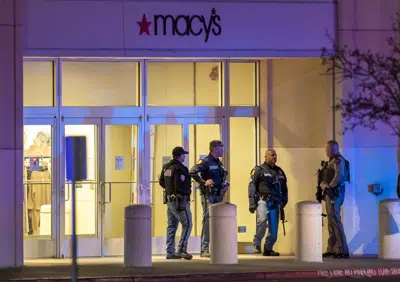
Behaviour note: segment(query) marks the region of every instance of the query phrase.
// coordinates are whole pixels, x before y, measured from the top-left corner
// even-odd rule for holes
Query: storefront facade
[[[250,170],[263,159],[265,147],[275,147],[278,153],[278,161],[289,177],[291,200],[286,214],[293,219],[286,226],[288,235],[280,238],[277,246],[283,254],[294,253],[294,206],[299,200],[313,199],[315,184],[300,192],[305,183],[313,183],[313,175],[303,175],[299,166],[292,164],[307,155],[315,155],[306,162],[314,166],[324,155],[324,142],[335,137],[333,116],[330,107],[334,95],[332,77],[321,76],[320,49],[329,45],[327,34],[335,36],[335,1],[158,1],[54,1],[34,0],[26,2],[20,15],[23,19],[23,123],[23,165],[22,226],[16,226],[16,230],[23,230],[23,258],[70,257],[70,204],[71,184],[65,180],[65,136],[86,135],[88,142],[88,180],[78,185],[78,256],[117,256],[123,254],[123,208],[130,203],[151,204],[153,211],[153,254],[165,254],[166,207],[162,202],[162,190],[158,184],[158,177],[163,163],[169,159],[173,146],[182,145],[190,151],[186,165],[190,168],[202,156],[208,153],[208,141],[221,138],[225,146],[224,165],[229,170],[230,192],[226,199],[238,206],[238,238],[241,243],[251,243],[255,228],[255,216],[248,212],[247,189]],[[189,247],[191,252],[199,253],[202,213],[198,190],[193,189],[192,208],[194,224]],[[14,255],[21,249],[16,236]],[[315,121],[315,115],[323,117],[324,121]]]

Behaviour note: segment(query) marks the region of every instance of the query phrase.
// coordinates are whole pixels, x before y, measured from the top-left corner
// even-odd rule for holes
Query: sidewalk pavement
[[[263,257],[259,255],[239,255],[239,265],[211,265],[209,260],[196,256],[190,261],[181,260],[177,261],[166,260],[163,256],[153,256],[153,266],[149,268],[129,268],[123,267],[123,257],[103,258],[86,258],[78,259],[79,269],[79,281],[139,281],[143,282],[158,281],[260,281],[274,279],[304,279],[358,277],[400,277],[400,261],[391,261],[374,258],[367,258],[353,257],[346,260],[326,259],[321,263],[311,263],[297,262],[294,257]],[[0,281],[71,281],[71,259],[43,259],[41,260],[27,260],[24,267],[20,269],[0,269]]]

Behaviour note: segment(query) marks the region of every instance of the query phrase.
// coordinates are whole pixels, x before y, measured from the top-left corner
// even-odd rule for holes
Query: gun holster
[[[178,211],[182,211],[186,209],[186,207],[188,200],[186,197],[178,194],[177,197],[177,209]]]

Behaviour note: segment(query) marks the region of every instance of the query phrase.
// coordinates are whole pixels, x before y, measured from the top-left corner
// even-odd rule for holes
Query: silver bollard
[[[238,264],[238,250],[237,227],[237,206],[229,203],[218,203],[210,206],[209,209],[210,220],[209,224],[210,230],[210,264]]]
[[[400,199],[387,199],[379,202],[379,258],[391,260],[392,259],[400,259],[400,235],[399,231],[400,227]]]
[[[127,267],[152,267],[152,211],[150,206],[144,205],[130,205],[125,208],[124,235],[124,265]]]
[[[304,201],[296,204],[296,260],[304,262],[322,262],[322,215],[321,217],[322,209],[322,205],[315,201]]]

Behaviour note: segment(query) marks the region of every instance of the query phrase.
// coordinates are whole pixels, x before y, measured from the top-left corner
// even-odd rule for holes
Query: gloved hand
[[[253,213],[255,212],[257,207],[255,206],[257,205],[250,205],[249,210],[252,214]]]

